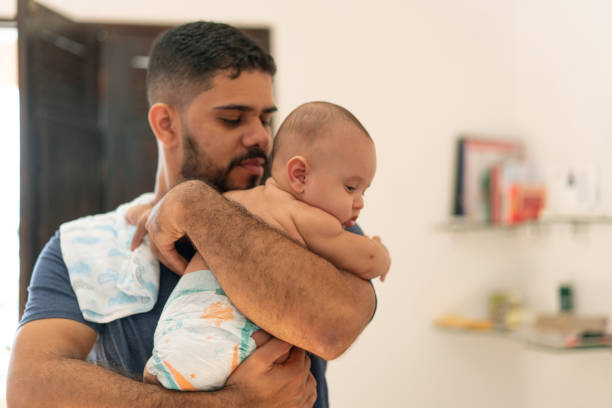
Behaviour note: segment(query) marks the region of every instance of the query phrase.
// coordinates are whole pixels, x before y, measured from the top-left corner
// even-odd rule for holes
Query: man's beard
[[[181,170],[181,175],[185,180],[190,179],[199,179],[207,182],[221,192],[239,188],[250,188],[256,186],[259,180],[259,176],[253,175],[246,186],[233,186],[228,184],[228,176],[233,167],[248,159],[257,158],[264,158],[264,168],[267,167],[267,158],[266,154],[260,147],[256,146],[248,148],[247,152],[232,159],[232,160],[227,168],[215,165],[209,155],[198,147],[190,133],[187,129],[184,138],[184,159]]]

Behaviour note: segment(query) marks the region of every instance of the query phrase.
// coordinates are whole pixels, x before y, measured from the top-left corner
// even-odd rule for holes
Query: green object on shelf
[[[567,284],[564,284],[559,287],[559,293],[560,313],[569,313],[573,312],[574,305],[573,298],[573,291],[571,285]]]

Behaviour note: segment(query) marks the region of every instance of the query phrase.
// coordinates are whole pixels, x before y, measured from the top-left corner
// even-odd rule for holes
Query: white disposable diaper
[[[227,379],[236,366],[244,360],[257,347],[250,335],[259,328],[236,309],[225,294],[211,271],[203,270],[185,274],[180,279],[166,303],[155,332],[153,353],[145,368],[156,377],[166,388],[182,390],[213,390],[223,387]]]
[[[106,323],[126,316],[151,310],[157,301],[159,285],[159,262],[150,250],[148,238],[134,251],[130,251],[130,243],[136,227],[128,224],[125,220],[125,213],[130,206],[151,201],[154,195],[150,193],[141,196],[130,203],[121,205],[114,211],[108,213],[85,217],[60,225],[60,242],[63,259],[68,270],[71,285],[76,295],[79,306],[86,320],[98,323]]]

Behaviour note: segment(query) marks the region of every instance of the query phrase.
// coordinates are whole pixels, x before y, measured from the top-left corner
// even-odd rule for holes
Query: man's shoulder
[[[50,259],[45,259],[51,257],[57,260],[63,260],[61,249],[61,234],[58,228],[53,234],[43,248],[39,256],[39,261],[47,261]]]
[[[85,322],[80,311],[74,292],[70,283],[67,269],[63,259],[60,243],[60,235],[57,231],[47,243],[40,254],[34,268],[28,290],[28,299],[20,326],[31,321],[50,318],[61,318],[73,320],[87,324],[96,330],[100,330],[98,326]]]

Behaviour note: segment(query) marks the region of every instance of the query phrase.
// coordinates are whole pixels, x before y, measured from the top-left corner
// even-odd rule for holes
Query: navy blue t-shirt
[[[145,363],[152,354],[154,332],[164,305],[180,277],[160,263],[160,284],[157,302],[151,311],[126,317],[106,324],[99,324],[85,321],[79,307],[76,296],[71,286],[67,269],[61,252],[59,232],[56,232],[44,248],[36,262],[28,290],[29,296],[20,326],[34,320],[49,318],[64,318],[74,320],[92,327],[98,334],[98,339],[88,358],[90,362],[113,370],[124,375],[141,379]],[[314,408],[325,408],[329,407],[327,386],[325,376],[327,362],[321,358],[309,353],[311,360],[311,371],[317,383],[318,398]],[[363,234],[357,225],[352,230],[357,233]]]

